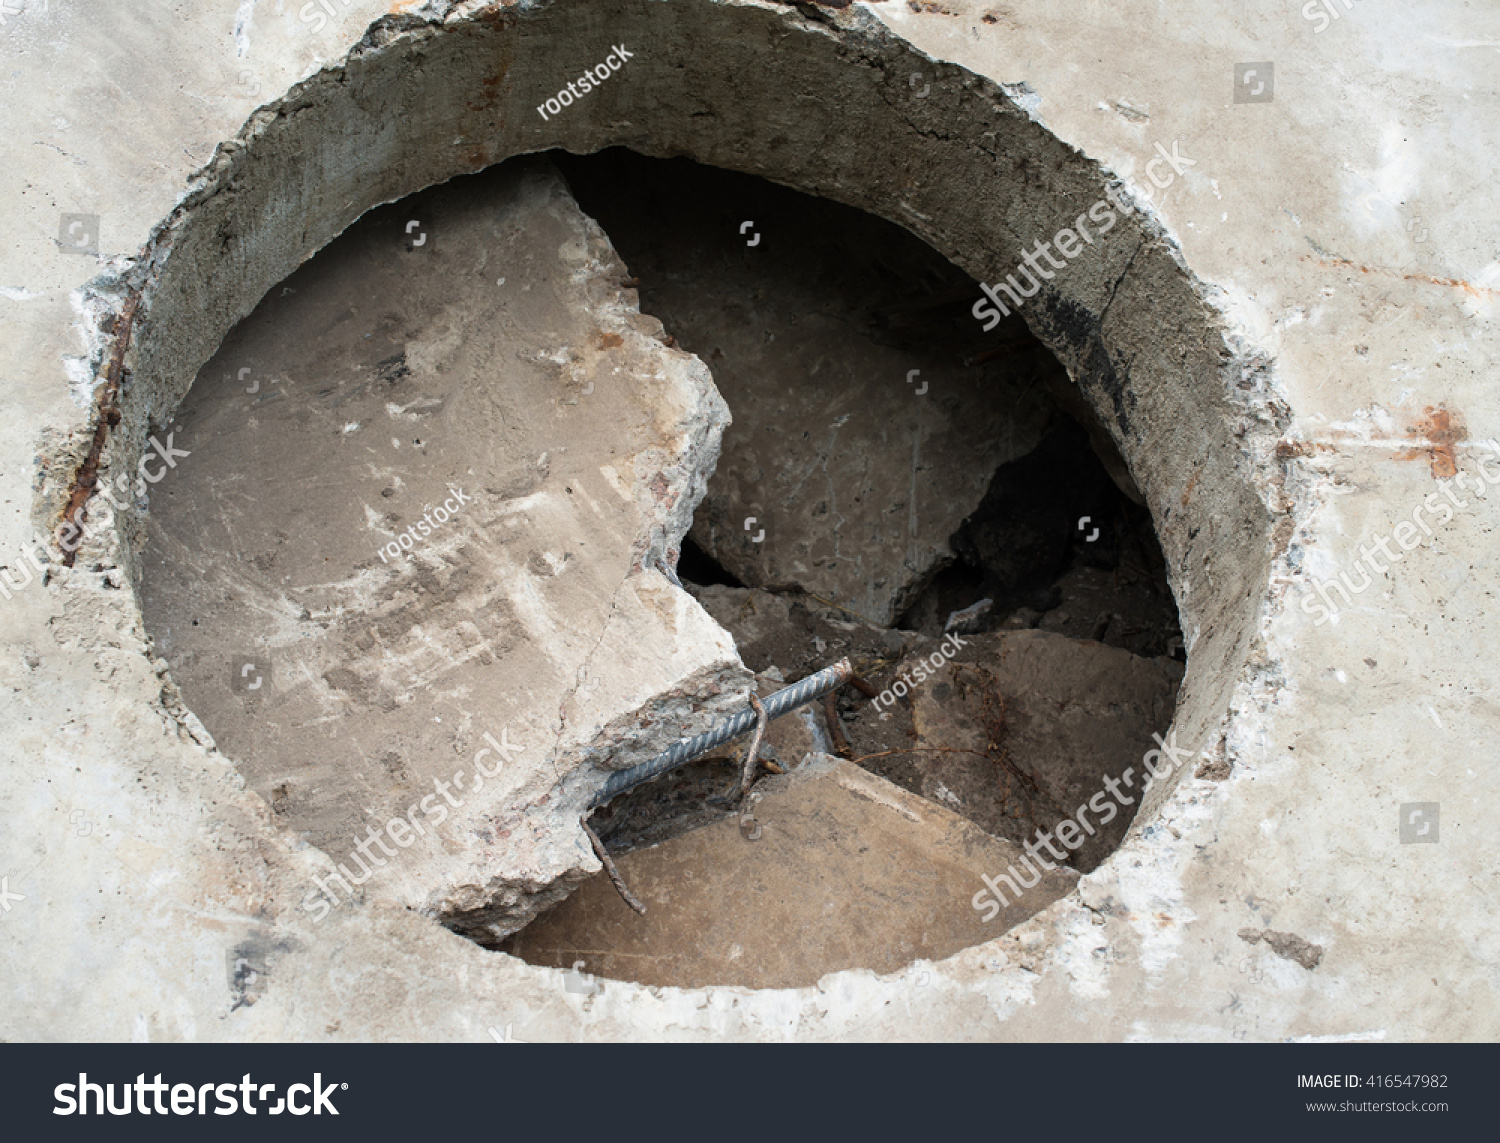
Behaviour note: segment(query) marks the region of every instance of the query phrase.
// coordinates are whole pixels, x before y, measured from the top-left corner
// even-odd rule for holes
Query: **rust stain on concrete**
[[[125,373],[124,359],[129,347],[142,294],[141,288],[132,292],[115,321],[112,332],[113,345],[111,356],[97,402],[98,413],[90,449],[75,475],[59,529],[70,530],[69,541],[75,537],[87,515],[84,510],[97,485],[97,473],[110,428],[119,423],[122,418],[118,405],[122,381]],[[62,565],[73,567],[77,549],[63,546]]]
[[[1320,266],[1327,268],[1344,268],[1357,270],[1361,273],[1398,278],[1404,280],[1460,289],[1472,296],[1493,298],[1500,295],[1500,290],[1477,286],[1464,280],[1438,277],[1422,274],[1404,274],[1396,271],[1378,267],[1368,267],[1343,258],[1334,257],[1326,259],[1316,258],[1310,259]]]
[[[1410,450],[1398,459],[1414,459],[1425,455],[1430,459],[1433,478],[1438,479],[1452,478],[1457,472],[1454,445],[1467,439],[1467,429],[1462,416],[1440,405],[1426,407],[1423,418],[1413,424],[1407,434],[1410,439],[1423,441],[1426,447]]]
[[[1200,468],[1195,471],[1185,487],[1181,497],[1181,505],[1184,509],[1189,505],[1190,498],[1198,483],[1202,474],[1202,469]]]

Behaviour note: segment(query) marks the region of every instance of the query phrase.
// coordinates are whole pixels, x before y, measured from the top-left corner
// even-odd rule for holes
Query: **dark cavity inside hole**
[[[980,294],[973,280],[907,231],[865,213],[747,176],[613,149],[590,156],[555,156],[582,208],[600,223],[639,282],[640,306],[709,366],[735,418],[677,568],[686,586],[733,636],[766,694],[847,654],[880,702],[849,686],[835,700],[773,723],[763,755],[791,769],[810,751],[836,752],[876,779],[872,792],[852,797],[831,778],[773,778],[756,813],[762,835],[752,842],[728,814],[745,740],[615,799],[592,819],[634,889],[661,902],[636,918],[601,875],[501,946],[526,960],[652,984],[802,986],[839,967],[891,971],[993,937],[1064,893],[1071,882],[1052,873],[991,922],[980,922],[969,898],[984,885],[944,845],[1000,846],[978,862],[991,864],[1055,827],[1139,760],[1170,723],[1184,656],[1176,612],[1151,520],[1113,443],[1052,356],[1015,316],[985,335],[969,310]],[[1065,854],[1062,871],[1088,872],[1118,846],[1138,803],[1134,797]],[[898,803],[915,819],[865,820],[869,801]],[[915,670],[939,658],[928,679]],[[569,987],[592,988],[580,972]]]
[[[699,586],[715,585],[738,588],[747,586],[724,568],[721,564],[702,550],[690,535],[683,542],[677,566],[677,573],[684,583]]]

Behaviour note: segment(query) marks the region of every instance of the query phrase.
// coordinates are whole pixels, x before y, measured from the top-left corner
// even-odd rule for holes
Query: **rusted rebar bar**
[[[628,889],[599,837],[589,825],[586,816],[580,818],[580,824],[588,837],[595,853],[623,901],[640,915],[645,915],[646,908]]]
[[[759,698],[753,692],[749,697],[749,702],[756,715],[756,728],[748,749],[742,771],[738,792],[737,801],[742,802],[748,793],[754,778],[758,759],[758,755],[768,721],[766,710]]]
[[[117,425],[122,418],[118,403],[126,370],[124,364],[143,292],[138,288],[132,292],[114,323],[111,334],[113,346],[97,401],[97,419],[90,447],[75,473],[58,530],[73,528],[76,534],[69,541],[77,539],[76,532],[82,529],[86,514],[84,510],[97,485],[99,467],[111,427]],[[73,567],[78,548],[58,544],[62,549],[62,565]]]

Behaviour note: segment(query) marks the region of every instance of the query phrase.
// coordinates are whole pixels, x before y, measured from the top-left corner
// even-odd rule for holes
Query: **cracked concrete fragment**
[[[546,161],[522,160],[370,214],[272,293],[227,339],[178,410],[178,441],[189,451],[150,516],[142,593],[147,622],[190,707],[285,823],[327,852],[334,864],[303,905],[317,917],[350,897],[391,898],[481,936],[502,937],[598,866],[577,828],[578,815],[603,770],[631,765],[706,727],[744,695],[750,681],[727,634],[658,569],[670,566],[715,462],[727,412],[703,363],[640,332],[619,259]]]

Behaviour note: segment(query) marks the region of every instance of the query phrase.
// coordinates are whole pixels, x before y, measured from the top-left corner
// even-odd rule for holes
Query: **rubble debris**
[[[986,597],[965,608],[951,613],[943,627],[945,633],[966,634],[979,631],[985,619],[993,609],[994,600]]]
[[[1240,930],[1238,936],[1252,945],[1264,941],[1277,955],[1294,962],[1311,971],[1320,964],[1325,952],[1323,947],[1312,943],[1295,934],[1274,931],[1269,929],[1259,930],[1247,927]]]

